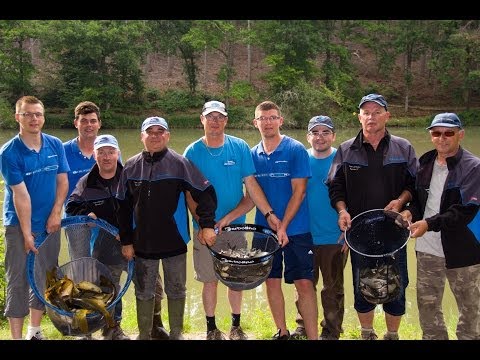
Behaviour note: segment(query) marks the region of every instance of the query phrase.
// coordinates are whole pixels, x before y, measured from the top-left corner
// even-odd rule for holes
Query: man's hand
[[[272,230],[277,231],[280,229],[281,225],[281,221],[273,212],[272,214],[268,216],[267,221],[269,225],[269,226]]]
[[[209,246],[213,246],[215,244],[216,238],[216,234],[214,229],[210,228],[204,228],[199,231],[199,239],[202,244],[205,244]]]
[[[419,220],[408,227],[411,233],[411,237],[414,238],[420,237],[424,235],[428,230],[428,225],[426,221],[424,220]]]
[[[351,226],[351,217],[347,210],[344,209],[339,212],[338,225],[341,231],[347,231]]]
[[[24,248],[27,254],[31,251],[32,251],[36,254],[38,254],[38,250],[35,246],[34,241],[34,236],[31,234],[30,234],[27,236],[24,235]]]
[[[129,262],[135,255],[135,250],[134,252],[133,244],[129,245],[126,245],[122,246],[122,254]]]
[[[52,212],[49,217],[47,221],[47,224],[46,229],[49,234],[54,232],[60,230],[61,226],[61,217],[60,213],[54,212]]]

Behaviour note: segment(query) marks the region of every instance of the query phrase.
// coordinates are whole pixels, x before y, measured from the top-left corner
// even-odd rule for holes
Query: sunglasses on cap
[[[443,135],[446,137],[451,137],[455,135],[457,133],[453,130],[448,130],[443,132],[439,131],[430,131],[432,137],[439,137]]]

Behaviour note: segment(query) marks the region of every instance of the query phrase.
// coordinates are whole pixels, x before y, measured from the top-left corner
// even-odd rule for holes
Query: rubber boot
[[[151,336],[152,340],[168,340],[169,338],[169,334],[164,327],[162,322],[161,315],[161,300],[157,300],[155,297],[155,303],[153,319],[153,323],[151,332]]]
[[[141,300],[136,297],[137,317],[137,321],[139,332],[139,336],[138,334],[137,340],[151,340],[151,332],[153,321],[154,305],[154,298],[147,300]]]
[[[172,340],[183,340],[184,338],[182,334],[183,330],[183,325],[185,305],[185,298],[177,299],[173,299],[167,298],[168,302],[168,309],[170,330],[170,334],[169,339]]]

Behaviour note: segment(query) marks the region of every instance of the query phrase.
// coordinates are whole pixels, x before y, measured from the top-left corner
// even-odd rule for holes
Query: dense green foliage
[[[79,102],[87,99],[96,102],[104,112],[107,126],[115,126],[111,119],[122,117],[121,126],[128,126],[130,116],[143,116],[154,111],[183,119],[179,122],[191,127],[197,124],[187,121],[205,100],[215,98],[223,100],[230,107],[249,109],[262,99],[272,99],[280,103],[289,127],[321,111],[348,123],[360,95],[370,92],[381,92],[393,103],[403,104],[405,117],[410,115],[412,85],[425,82],[433,94],[441,94],[446,108],[469,109],[480,103],[480,20],[332,20],[323,20],[23,20],[0,20],[0,127],[15,127],[15,122],[8,118],[8,108],[12,108],[16,99],[24,94],[34,94],[41,98],[50,111],[61,113],[69,111]],[[166,89],[147,88],[144,67],[150,55],[160,54],[181,59],[185,86],[176,84]],[[207,53],[219,54],[221,64],[216,67],[216,77],[209,78],[218,84],[206,92]],[[253,75],[251,58],[239,60],[240,51],[249,53],[253,45],[262,54],[261,65],[266,69]],[[248,61],[247,74],[238,74],[238,61]],[[70,119],[57,119],[53,114],[54,126],[69,126]],[[366,52],[375,59],[366,62]]]

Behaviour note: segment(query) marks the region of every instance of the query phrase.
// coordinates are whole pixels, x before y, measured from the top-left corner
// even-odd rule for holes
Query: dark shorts
[[[405,290],[409,283],[407,267],[407,258],[406,246],[395,254],[395,263],[398,267],[399,272],[401,279],[401,286],[399,296],[394,300],[390,302],[382,304],[384,311],[393,316],[400,316],[405,314],[405,304],[406,300],[405,295]],[[369,302],[364,298],[360,291],[359,285],[360,271],[365,263],[365,257],[354,252],[355,251],[350,251],[352,268],[354,293],[354,307],[357,312],[362,313],[366,313],[375,309],[376,305]],[[373,258],[367,258],[370,260]]]
[[[313,280],[313,262],[314,258],[313,253],[313,240],[310,232],[293,236],[289,236],[289,242],[286,246],[275,253],[273,261],[272,269],[268,278],[280,278],[284,277],[286,283],[291,284],[296,280],[305,279]],[[283,263],[285,263],[285,270],[283,273]]]

